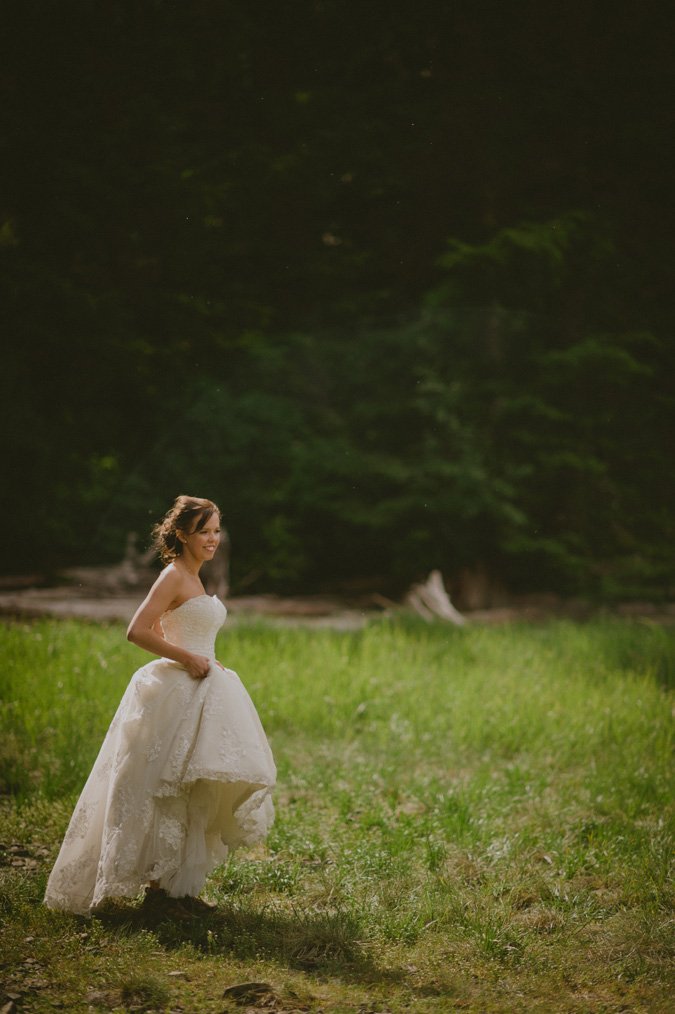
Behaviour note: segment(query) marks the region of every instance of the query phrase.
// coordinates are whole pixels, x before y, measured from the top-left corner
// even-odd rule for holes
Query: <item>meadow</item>
[[[218,905],[212,914],[186,924],[140,907],[140,899],[109,903],[90,920],[46,910],[41,903],[44,886],[75,802],[129,677],[148,657],[125,641],[123,628],[68,621],[11,622],[0,627],[0,844],[0,1008],[3,1012],[112,1011],[218,1012],[248,1009],[362,1014],[395,1012],[650,1012],[675,1012],[675,823],[673,749],[675,742],[675,631],[652,624],[606,618],[580,625],[565,621],[457,629],[410,619],[373,621],[359,632],[283,628],[263,623],[235,625],[219,636],[218,657],[242,676],[258,708],[278,763],[277,820],[265,846],[236,854],[210,877],[205,894]]]

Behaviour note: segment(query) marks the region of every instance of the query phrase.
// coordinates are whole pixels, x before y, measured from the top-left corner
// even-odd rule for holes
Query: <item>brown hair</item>
[[[182,541],[178,537],[178,532],[189,534],[200,530],[207,524],[214,512],[220,517],[220,510],[211,500],[181,495],[175,499],[173,506],[167,513],[161,522],[155,525],[152,531],[155,549],[164,564],[168,564],[181,555],[183,546]]]

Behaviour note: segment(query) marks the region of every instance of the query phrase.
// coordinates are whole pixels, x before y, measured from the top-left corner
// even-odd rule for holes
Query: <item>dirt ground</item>
[[[267,594],[231,597],[226,600],[231,622],[249,621],[258,618],[277,624],[352,630],[361,628],[369,619],[384,613],[394,613],[407,608],[376,595],[364,596],[358,599],[328,596],[285,597]],[[145,587],[109,589],[82,584],[50,588],[30,587],[0,591],[0,615],[17,618],[55,617],[60,618],[75,618],[104,623],[117,622],[128,623],[145,594]],[[523,621],[542,622],[555,616],[583,620],[599,615],[615,615],[668,625],[675,624],[675,603],[657,604],[646,602],[628,602],[608,608],[578,600],[564,600],[552,595],[524,596],[498,608],[474,610],[464,613],[468,622],[481,624],[504,623]]]
[[[29,618],[42,617],[76,618],[90,621],[108,623],[117,621],[128,623],[145,595],[145,590],[115,594],[85,593],[68,588],[26,589],[27,590],[0,593],[0,615]],[[369,615],[383,610],[353,608],[336,600],[319,598],[289,599],[271,595],[229,598],[225,600],[230,616],[229,622],[257,618],[264,618],[290,625],[329,626],[338,629],[357,629],[364,625]]]

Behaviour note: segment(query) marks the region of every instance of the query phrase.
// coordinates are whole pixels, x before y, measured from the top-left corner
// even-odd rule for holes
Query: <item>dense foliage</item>
[[[438,565],[447,574],[482,564],[511,586],[618,594],[672,591],[673,483],[669,479],[674,412],[671,292],[675,252],[663,146],[673,120],[668,10],[576,0],[557,11],[528,0],[514,14],[496,3],[420,1],[412,7],[299,0],[286,4],[216,2],[33,0],[19,8],[1,76],[8,99],[0,112],[4,183],[0,191],[0,297],[8,338],[0,378],[4,432],[2,517],[30,514],[31,540],[7,540],[2,566],[9,571],[121,557],[127,530],[145,531],[179,491],[211,496],[223,506],[234,542],[234,580],[259,572],[258,587],[297,588],[368,577],[393,588]]]

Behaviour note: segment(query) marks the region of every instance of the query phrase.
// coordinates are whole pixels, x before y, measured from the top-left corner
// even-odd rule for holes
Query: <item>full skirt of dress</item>
[[[271,791],[277,778],[274,761],[255,707],[236,673],[212,663],[207,677],[194,681],[178,664],[161,658],[136,671],[124,695],[76,807],[46,891],[47,906],[87,915],[106,898],[135,896],[144,885],[154,880],[172,897],[198,896],[208,873],[240,845],[251,845],[264,839],[274,819]]]

